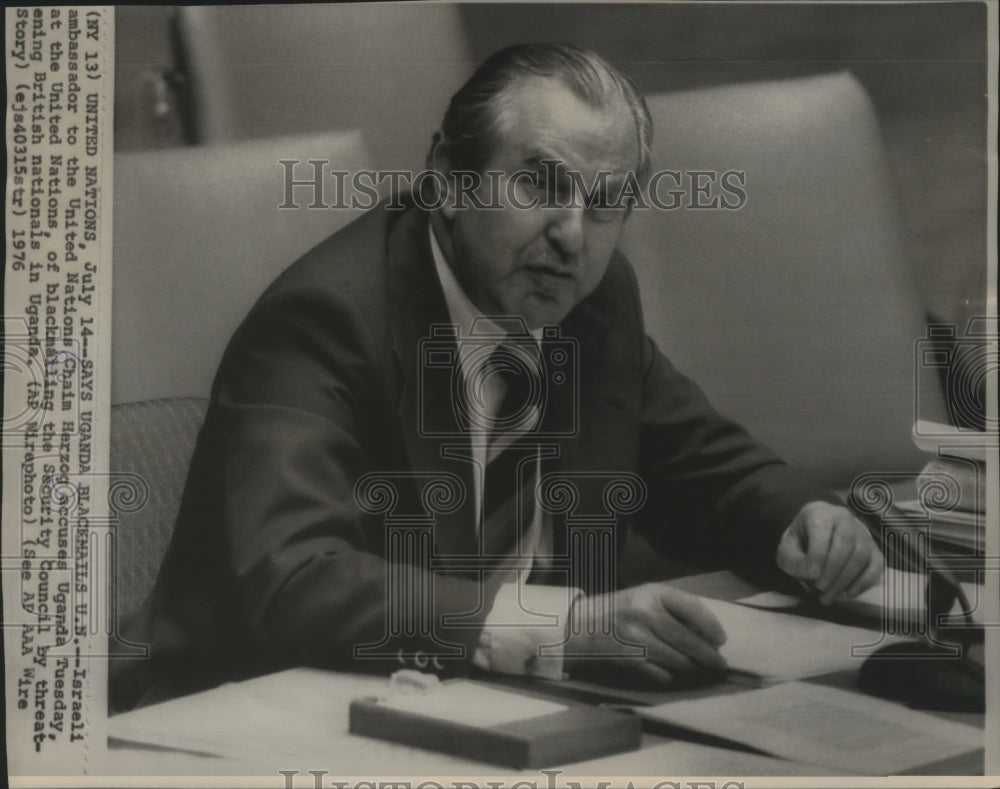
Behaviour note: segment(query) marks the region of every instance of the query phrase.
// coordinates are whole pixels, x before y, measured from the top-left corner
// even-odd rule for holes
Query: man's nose
[[[547,229],[547,235],[551,243],[566,257],[574,256],[582,250],[584,242],[584,206],[575,200],[566,205],[550,209],[553,213]]]

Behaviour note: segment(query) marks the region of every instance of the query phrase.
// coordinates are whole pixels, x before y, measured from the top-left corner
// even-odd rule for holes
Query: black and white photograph
[[[10,785],[361,787],[686,787],[841,786],[865,776],[900,786],[994,786],[1000,771],[1000,580],[996,169],[998,7],[990,2],[422,2],[6,8],[7,145],[2,566],[7,763]]]

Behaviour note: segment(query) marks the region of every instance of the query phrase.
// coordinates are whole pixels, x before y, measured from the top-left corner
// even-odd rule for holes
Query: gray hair
[[[631,111],[635,125],[639,152],[636,175],[642,180],[649,173],[653,130],[653,123],[646,103],[633,81],[594,53],[566,43],[530,43],[512,46],[498,51],[481,64],[470,78],[453,96],[442,123],[441,131],[434,136],[435,146],[439,141],[447,145],[449,162],[457,169],[482,171],[499,144],[502,95],[507,88],[526,76],[554,77],[561,80],[578,98],[595,108],[605,107],[614,99],[621,99]]]

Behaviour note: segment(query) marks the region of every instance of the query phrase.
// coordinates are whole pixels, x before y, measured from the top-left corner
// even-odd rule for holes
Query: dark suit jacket
[[[124,709],[137,703],[292,665],[398,669],[397,657],[437,654],[445,672],[463,670],[472,655],[490,601],[473,572],[428,572],[426,567],[395,579],[402,599],[434,598],[429,628],[388,627],[386,539],[398,517],[427,515],[421,486],[436,473],[468,480],[468,464],[441,456],[441,438],[422,434],[420,428],[448,418],[449,393],[427,379],[420,346],[434,324],[448,324],[448,314],[429,248],[426,215],[414,207],[395,212],[379,207],[322,243],[285,271],[260,298],[234,336],[222,360],[193,459],[175,533],[154,591],[125,634],[131,641],[150,644],[150,660],[112,662],[112,705]],[[555,556],[566,552],[566,529],[575,514],[598,514],[606,508],[605,483],[615,473],[637,473],[648,483],[645,505],[630,518],[656,549],[692,563],[709,559],[733,566],[772,567],[779,536],[805,502],[827,494],[713,410],[697,386],[675,370],[645,334],[635,274],[623,256],[616,254],[599,288],[564,320],[560,335],[577,343],[578,401],[557,401],[558,418],[573,418],[576,435],[558,440],[559,456],[542,469],[573,473],[580,497],[574,511],[554,519]],[[432,535],[435,557],[475,557],[473,530],[461,508],[437,516]],[[397,497],[389,511],[378,512],[377,494],[360,509],[353,493],[358,479],[374,471],[390,477]],[[445,627],[442,615],[472,612],[459,627]],[[355,660],[354,646],[372,644],[362,661]]]

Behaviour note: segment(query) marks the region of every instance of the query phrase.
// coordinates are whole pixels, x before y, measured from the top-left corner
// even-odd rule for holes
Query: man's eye
[[[588,211],[597,221],[615,221],[627,214],[629,206],[629,198],[619,193],[610,194],[606,192],[601,192],[591,197],[587,204]]]
[[[540,178],[538,178],[536,188],[538,193],[543,196],[546,203],[561,205],[565,203],[568,199],[567,190],[556,181]]]

